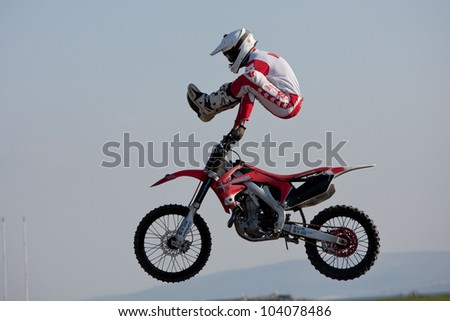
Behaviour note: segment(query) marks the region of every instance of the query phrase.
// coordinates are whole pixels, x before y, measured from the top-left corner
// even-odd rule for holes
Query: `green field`
[[[392,297],[388,298],[382,298],[376,300],[378,301],[450,301],[450,293],[446,294],[426,295],[416,294],[415,293],[405,296]]]

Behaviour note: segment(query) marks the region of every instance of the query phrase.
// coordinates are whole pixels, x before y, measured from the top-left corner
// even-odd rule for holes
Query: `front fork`
[[[188,250],[191,242],[185,240],[186,236],[193,225],[194,217],[196,213],[200,207],[209,189],[214,181],[213,175],[209,175],[207,179],[202,183],[193,201],[189,206],[189,211],[179,226],[174,237],[171,238],[170,243],[171,246],[184,252]]]

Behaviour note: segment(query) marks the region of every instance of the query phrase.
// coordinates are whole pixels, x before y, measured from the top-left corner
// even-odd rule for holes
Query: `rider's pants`
[[[238,77],[231,85],[230,89],[232,94],[237,98],[248,99],[252,106],[254,101],[253,96],[269,111],[276,116],[285,119],[293,117],[300,111],[301,105],[303,99],[297,95],[284,93],[271,83],[261,72],[254,70],[250,70]]]

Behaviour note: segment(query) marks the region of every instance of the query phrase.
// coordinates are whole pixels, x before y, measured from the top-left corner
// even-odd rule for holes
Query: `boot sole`
[[[201,113],[199,109],[196,105],[191,99],[188,94],[187,97],[187,98],[189,105],[193,111],[197,113],[198,118],[204,122],[207,122],[211,120],[214,116],[206,118],[203,118]]]
[[[197,113],[198,117],[200,117],[200,111],[199,109],[191,99],[188,94],[187,97],[187,98],[189,105],[193,111]]]

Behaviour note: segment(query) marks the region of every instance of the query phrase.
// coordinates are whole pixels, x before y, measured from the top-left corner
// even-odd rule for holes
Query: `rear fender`
[[[347,173],[355,170],[364,169],[368,168],[375,167],[375,165],[361,165],[359,166],[354,166],[336,167],[332,167],[328,169],[325,173],[330,175],[334,175],[334,177],[337,177],[345,173]]]
[[[309,173],[301,178],[304,183],[300,186],[291,190],[286,198],[286,209],[294,209],[317,205],[331,197],[336,192],[332,181],[337,177],[348,172],[360,169],[374,167],[374,165],[363,165],[361,166],[331,167],[318,169],[318,170]]]

